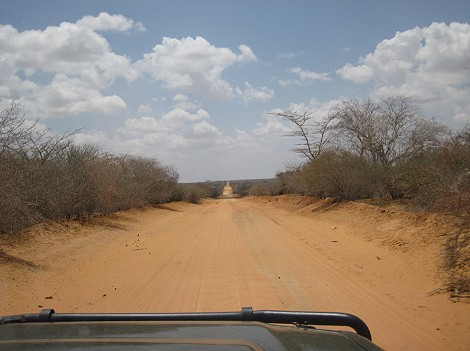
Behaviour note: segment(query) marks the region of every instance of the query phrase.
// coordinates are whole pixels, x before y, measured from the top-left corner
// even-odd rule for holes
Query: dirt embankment
[[[60,312],[155,312],[239,310],[243,306],[264,309],[342,311],[359,315],[369,324],[375,343],[389,350],[464,350],[470,343],[470,304],[462,302],[455,303],[442,294],[434,294],[441,286],[437,272],[437,258],[446,228],[453,225],[436,216],[411,214],[395,208],[378,207],[360,203],[333,204],[295,196],[209,200],[200,205],[177,203],[141,210],[135,210],[82,224],[75,222],[52,223],[40,225],[14,238],[0,240],[0,314],[31,312],[44,308],[53,308]]]

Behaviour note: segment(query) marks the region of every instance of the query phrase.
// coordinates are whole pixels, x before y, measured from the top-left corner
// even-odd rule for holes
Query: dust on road
[[[1,295],[0,314],[34,312],[42,308],[53,308],[59,312],[147,312],[236,311],[245,306],[261,309],[324,311],[341,311],[358,315],[370,326],[375,343],[389,350],[464,350],[470,343],[469,304],[453,303],[442,294],[430,294],[441,286],[436,273],[436,257],[439,247],[437,236],[429,235],[422,239],[415,239],[420,225],[409,226],[410,219],[363,204],[321,209],[321,204],[302,204],[302,197],[205,200],[201,205],[175,203],[149,209],[129,211],[110,218],[97,219],[95,224],[81,225],[77,223],[48,224],[39,226],[15,241],[1,240],[0,263],[0,291]]]

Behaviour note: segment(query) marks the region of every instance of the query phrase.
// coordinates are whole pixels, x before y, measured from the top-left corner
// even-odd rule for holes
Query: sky
[[[109,152],[151,157],[177,169],[182,182],[218,180],[273,178],[277,172],[302,162],[291,150],[299,140],[287,136],[293,127],[272,114],[277,111],[311,112],[317,118],[324,117],[332,106],[346,99],[372,99],[378,101],[389,96],[402,95],[412,98],[426,117],[436,119],[456,131],[470,124],[470,1],[398,0],[313,0],[309,1],[227,0],[73,0],[0,0],[0,110],[4,109],[14,98],[22,101],[26,118],[56,133],[78,130],[74,140],[79,144],[94,144]]]

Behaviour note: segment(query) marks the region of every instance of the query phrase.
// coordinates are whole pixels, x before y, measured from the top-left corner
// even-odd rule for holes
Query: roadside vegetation
[[[158,204],[170,201],[184,199],[187,195],[178,186],[178,174],[173,168],[163,165],[157,159],[126,155],[116,155],[105,152],[92,145],[77,145],[73,140],[74,132],[68,132],[62,135],[56,135],[34,123],[30,122],[24,118],[22,105],[17,101],[13,101],[10,106],[0,114],[0,234],[9,234],[16,233],[31,225],[48,220],[81,218],[93,215],[107,214],[118,211],[150,204]]]
[[[440,123],[424,117],[410,99],[398,95],[379,102],[367,100],[346,100],[334,106],[327,115],[320,118],[309,112],[285,111],[274,114],[292,123],[294,128],[290,135],[301,141],[293,151],[303,156],[305,162],[278,173],[273,180],[250,180],[230,182],[237,196],[297,194],[341,200],[375,199],[401,201],[412,210],[445,213],[455,217],[461,224],[454,233],[442,233],[447,238],[442,250],[441,267],[446,274],[445,288],[457,295],[470,292],[470,169],[470,126],[454,133]],[[13,100],[11,106],[0,113],[0,234],[14,234],[32,225],[49,220],[77,219],[106,214],[137,207],[175,201],[185,201],[197,204],[204,198],[216,198],[220,196],[225,183],[220,181],[188,184],[177,183],[179,176],[176,170],[152,158],[129,155],[115,155],[104,151],[93,145],[79,145],[73,141],[76,130],[58,135],[24,118],[22,104]]]
[[[329,197],[335,200],[355,200],[369,198],[402,201],[413,210],[441,212],[457,217],[462,224],[455,233],[446,233],[447,240],[442,251],[442,268],[447,274],[446,288],[454,293],[470,292],[470,174],[470,126],[456,132],[452,132],[436,121],[423,117],[420,110],[407,97],[395,96],[378,102],[359,100],[343,101],[332,108],[327,115],[319,119],[307,112],[283,111],[274,114],[292,123],[295,128],[290,135],[299,139],[300,143],[294,151],[304,156],[305,163],[277,174],[276,180],[264,188],[266,195],[274,195],[292,193],[321,197]]]

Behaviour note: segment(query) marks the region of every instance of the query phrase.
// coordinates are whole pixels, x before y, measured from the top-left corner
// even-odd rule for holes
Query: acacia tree
[[[300,137],[301,141],[293,151],[302,155],[310,160],[317,158],[321,153],[329,141],[329,135],[328,131],[329,123],[329,118],[326,118],[320,121],[316,121],[313,114],[309,112],[300,113],[293,111],[284,111],[280,112],[275,112],[271,114],[293,123],[297,128],[292,131],[287,136]]]
[[[354,100],[344,101],[333,108],[327,118],[331,121],[330,130],[335,136],[335,140],[348,150],[356,152],[359,156],[367,158],[374,163],[378,163],[386,166],[396,164],[400,161],[425,150],[439,145],[442,141],[447,132],[447,128],[438,122],[422,117],[420,110],[409,98],[394,95],[377,103],[369,100]]]
[[[446,127],[439,123],[423,117],[417,106],[408,98],[400,96],[393,96],[378,102],[357,99],[347,100],[337,104],[320,120],[314,119],[312,113],[281,112],[276,115],[294,124],[294,131],[289,135],[301,138],[301,142],[294,151],[306,157],[308,161],[304,168],[303,176],[306,193],[318,194],[322,193],[314,183],[321,179],[325,184],[341,178],[332,176],[333,171],[339,176],[351,170],[351,165],[357,163],[360,167],[352,167],[355,171],[350,174],[351,179],[362,180],[364,184],[357,183],[356,189],[370,189],[366,191],[355,192],[345,188],[341,196],[353,197],[357,194],[368,194],[395,198],[405,196],[403,182],[408,182],[403,177],[399,168],[427,152],[435,149],[442,144],[448,132]],[[352,183],[346,181],[343,185],[350,187]],[[361,176],[365,172],[373,178]],[[322,196],[338,196],[331,193]],[[315,182],[306,182],[312,178]]]
[[[303,113],[288,111],[274,113],[273,114],[293,123],[296,128],[288,135],[302,138],[301,142],[294,151],[301,154],[310,160],[317,158],[325,149],[343,150],[352,152],[365,159],[385,166],[395,164],[405,158],[439,144],[447,132],[447,128],[438,122],[422,117],[420,110],[409,98],[401,96],[393,96],[378,102],[356,99],[343,101],[335,106],[319,121],[315,121],[312,114],[307,112]]]

